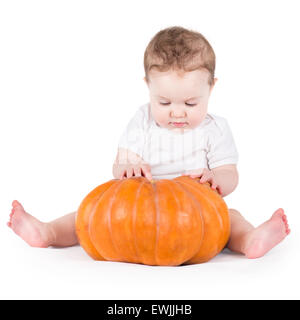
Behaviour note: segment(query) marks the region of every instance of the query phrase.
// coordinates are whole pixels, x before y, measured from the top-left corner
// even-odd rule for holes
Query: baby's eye
[[[186,105],[192,107],[197,105],[195,104],[190,104],[186,103]]]
[[[169,105],[171,103],[166,103],[160,102],[161,105]]]

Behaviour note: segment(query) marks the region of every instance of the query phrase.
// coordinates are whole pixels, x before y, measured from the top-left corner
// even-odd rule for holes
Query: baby
[[[223,197],[234,191],[238,183],[238,174],[237,167],[238,155],[232,134],[226,119],[207,112],[209,98],[217,79],[214,77],[215,63],[215,54],[210,44],[200,33],[180,27],[171,27],[160,31],[152,38],[146,49],[144,56],[145,80],[150,96],[150,102],[140,107],[127,126],[120,139],[118,151],[113,167],[113,177],[119,179],[142,176],[150,180],[161,179],[171,179],[181,175],[187,175],[199,179],[199,183],[207,182]],[[279,207],[268,220],[255,229],[236,209],[229,209],[231,225],[231,234],[227,246],[230,250],[244,254],[248,258],[259,258],[283,240],[290,232],[284,210]],[[30,245],[36,247],[44,247],[55,246],[64,247],[78,244],[75,228],[75,211],[48,223],[42,222],[26,212],[20,203],[14,199],[8,225],[18,235]]]

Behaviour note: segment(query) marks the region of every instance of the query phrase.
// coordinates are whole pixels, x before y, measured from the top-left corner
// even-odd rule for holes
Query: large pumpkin
[[[96,260],[103,260],[138,263],[149,265],[174,266],[184,264],[190,264],[206,262],[219,253],[227,243],[230,232],[230,225],[228,209],[222,197],[207,183],[203,184],[199,183],[199,179],[194,179],[188,176],[181,176],[171,180],[158,180],[150,181],[143,177],[134,177],[121,180],[117,179],[111,180],[97,187],[86,196],[80,205],[76,217],[76,231],[80,244],[89,255]]]

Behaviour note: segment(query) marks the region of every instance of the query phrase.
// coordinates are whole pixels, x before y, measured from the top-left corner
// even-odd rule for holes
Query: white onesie
[[[193,129],[185,129],[183,133],[177,132],[161,127],[156,123],[151,114],[150,103],[146,103],[140,107],[128,124],[119,141],[118,147],[127,149],[138,154],[146,162],[150,165],[153,179],[172,179],[188,171],[197,169],[206,168],[210,169],[227,164],[236,164],[238,161],[238,152],[229,126],[225,118],[208,113],[200,125]]]

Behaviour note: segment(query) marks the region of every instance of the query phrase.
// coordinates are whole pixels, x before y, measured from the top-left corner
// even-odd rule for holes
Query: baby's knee
[[[235,209],[230,208],[229,210],[229,214],[232,215],[237,216],[241,216],[241,213]]]

